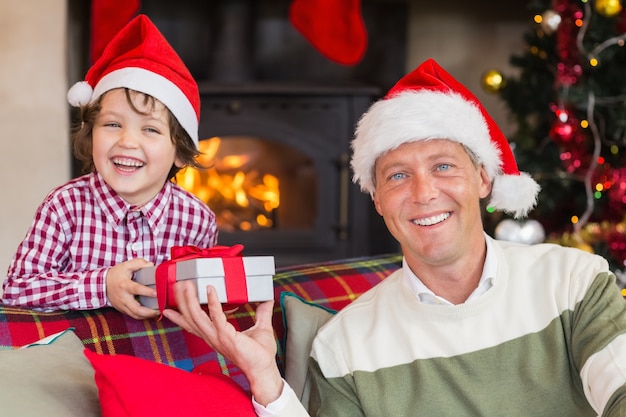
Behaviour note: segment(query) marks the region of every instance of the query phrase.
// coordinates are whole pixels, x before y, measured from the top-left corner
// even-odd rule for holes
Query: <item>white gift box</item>
[[[229,300],[227,296],[227,289],[226,280],[234,277],[225,277],[224,264],[222,258],[198,258],[176,262],[176,280],[194,280],[197,285],[197,290],[200,304],[207,304],[206,286],[211,285],[215,288],[220,303],[240,302],[242,300]],[[275,269],[274,256],[252,256],[250,257],[240,257],[245,275],[247,291],[247,302],[260,302],[274,299],[273,280]],[[142,268],[135,273],[133,279],[137,282],[155,289],[155,277],[157,266]],[[139,302],[148,308],[158,309],[157,298],[143,296],[139,296]]]

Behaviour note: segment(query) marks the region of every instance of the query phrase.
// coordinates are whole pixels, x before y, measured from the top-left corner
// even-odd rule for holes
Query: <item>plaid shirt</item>
[[[216,245],[218,233],[214,213],[199,199],[169,181],[151,201],[139,209],[128,204],[107,185],[99,174],[92,173],[73,180],[53,190],[38,208],[32,225],[13,258],[3,288],[3,303],[41,310],[70,309],[74,310],[95,309],[110,305],[107,299],[105,278],[109,268],[124,261],[140,257],[157,264],[169,259],[170,247],[189,245],[207,248]]]

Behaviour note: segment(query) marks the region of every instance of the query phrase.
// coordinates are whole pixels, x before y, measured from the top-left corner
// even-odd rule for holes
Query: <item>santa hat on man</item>
[[[182,60],[148,17],[144,15],[138,15],[127,24],[109,43],[100,57],[87,72],[84,81],[78,82],[71,87],[67,95],[69,103],[77,107],[96,101],[103,93],[116,88],[127,88],[150,95],[162,102],[173,114],[192,139],[197,148],[200,105],[199,91],[197,84]]]
[[[359,182],[362,190],[374,194],[374,166],[378,157],[404,143],[430,139],[449,139],[463,144],[473,152],[484,167],[493,184],[489,207],[507,212],[517,218],[524,217],[535,205],[540,186],[527,174],[519,172],[513,153],[505,136],[475,96],[430,58],[395,84],[384,98],[374,103],[362,117],[357,125],[355,138],[352,143],[353,154],[351,165],[354,171],[354,181]]]

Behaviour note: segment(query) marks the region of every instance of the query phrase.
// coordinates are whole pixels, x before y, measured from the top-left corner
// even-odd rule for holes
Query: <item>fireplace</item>
[[[141,1],[141,12],[149,16],[183,59],[200,86],[201,98],[200,143],[214,163],[209,172],[187,173],[177,179],[178,183],[194,190],[217,214],[220,225],[219,244],[243,243],[245,255],[274,255],[277,266],[391,252],[399,250],[375,210],[369,196],[361,192],[351,180],[349,144],[358,118],[381,93],[388,90],[404,73],[405,65],[407,0],[362,0],[362,11],[369,35],[368,49],[362,62],[349,68],[323,58],[293,27],[288,20],[290,0],[168,0],[155,2]],[[89,1],[69,0],[68,21],[71,44],[68,64],[71,82],[81,80],[88,68]],[[80,175],[80,168],[73,159],[72,174]],[[203,182],[213,183],[213,190],[196,186]]]
[[[224,245],[243,244],[247,255],[274,255],[278,266],[367,254],[371,250],[372,201],[352,183],[349,165],[349,143],[352,137],[355,123],[379,93],[378,89],[371,87],[335,87],[315,85],[275,83],[225,84],[205,82],[200,84],[201,98],[200,146],[207,157],[202,163],[212,165],[201,172],[179,174],[178,182],[205,200],[217,214],[220,233],[219,243]]]

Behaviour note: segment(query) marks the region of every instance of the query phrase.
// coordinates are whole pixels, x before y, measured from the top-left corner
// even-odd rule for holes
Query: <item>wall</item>
[[[68,87],[66,39],[66,0],[0,1],[0,48],[2,59],[0,71],[0,189],[3,194],[0,212],[0,277],[4,276],[12,255],[30,224],[36,208],[49,190],[70,178],[68,107],[65,96]],[[407,72],[426,58],[434,57],[456,77],[467,85],[485,104],[496,120],[509,130],[506,111],[497,97],[485,93],[480,86],[480,76],[484,70],[494,67],[506,73],[510,72],[508,60],[511,53],[522,48],[522,34],[526,29],[528,19],[523,2],[496,2],[487,0],[438,2],[418,0],[410,0],[409,37],[407,52]]]
[[[12,0],[0,2],[0,54],[2,62],[0,66],[0,189],[2,193],[0,208],[0,278],[4,277],[12,255],[30,224],[36,208],[49,190],[54,186],[68,180],[70,175],[68,144],[68,111],[65,97],[67,88],[66,63],[66,0]]]
[[[505,74],[515,74],[515,70],[509,64],[510,55],[517,52],[521,53],[524,47],[523,34],[529,27],[532,15],[526,10],[526,2],[521,1],[501,2],[490,0],[475,0],[470,2],[462,0],[452,0],[445,2],[410,0],[411,4],[410,13],[409,38],[407,56],[407,71],[411,70],[424,60],[430,57],[434,58],[449,72],[473,92],[477,96],[506,134],[511,133],[514,127],[509,123],[507,110],[498,96],[485,92],[481,85],[481,76],[487,69],[496,69]]]

